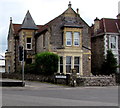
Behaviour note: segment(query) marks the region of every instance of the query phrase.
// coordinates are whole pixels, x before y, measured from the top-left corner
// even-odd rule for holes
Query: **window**
[[[79,32],[74,32],[74,44],[75,46],[79,46],[80,36]]]
[[[71,46],[72,44],[72,32],[66,32],[66,46]]]
[[[27,37],[26,42],[27,40],[26,44],[26,48],[27,50],[31,50],[32,48],[32,38],[31,37]]]
[[[63,57],[61,55],[60,60],[60,73],[63,73]]]
[[[77,73],[79,73],[79,57],[74,57],[74,68],[75,68]]]
[[[66,32],[66,46],[79,46],[80,44],[80,32],[68,31],[70,32]]]
[[[66,72],[69,73],[70,73],[71,67],[71,56],[67,56],[66,59]]]
[[[111,36],[110,39],[110,45],[111,49],[115,49],[116,47],[116,36]]]

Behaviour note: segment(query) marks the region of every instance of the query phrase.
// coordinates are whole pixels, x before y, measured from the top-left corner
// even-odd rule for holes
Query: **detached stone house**
[[[91,73],[91,43],[90,28],[86,22],[81,18],[77,8],[77,12],[74,11],[71,7],[71,3],[69,3],[68,8],[68,9],[63,12],[63,13],[46,24],[44,25],[36,25],[33,20],[29,12],[29,10],[27,13],[22,24],[13,24],[11,19],[10,24],[10,25],[8,37],[8,50],[6,53],[6,72],[14,72],[20,69],[21,65],[21,63],[18,58],[19,56],[18,49],[20,45],[23,45],[26,51],[27,56],[26,59],[25,64],[31,63],[35,62],[34,61],[35,54],[46,51],[52,52],[58,54],[60,57],[58,73],[62,73],[67,74],[65,73],[70,73],[70,70],[74,68],[77,70],[77,74],[83,76],[89,76]]]
[[[104,59],[105,59],[107,52],[108,49],[112,50],[112,52],[117,60],[117,64],[119,65],[120,61],[120,14],[118,14],[117,17],[117,19],[105,18],[100,19],[96,18],[94,21],[94,26],[93,24],[91,28],[92,32],[91,30],[91,35],[92,51],[92,71],[95,72],[100,71],[101,67],[102,64]],[[119,69],[118,70],[119,72]]]

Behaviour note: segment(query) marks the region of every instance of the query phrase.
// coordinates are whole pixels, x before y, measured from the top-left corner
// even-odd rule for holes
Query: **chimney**
[[[78,15],[79,13],[79,8],[76,9],[77,13]]]
[[[117,19],[120,19],[120,0],[118,3],[118,12]]]
[[[12,17],[10,17],[10,21],[12,24]]]
[[[94,21],[94,33],[97,32],[97,31],[100,27],[100,21],[96,16],[96,19]]]
[[[78,16],[80,16],[79,12],[79,8],[76,9]]]

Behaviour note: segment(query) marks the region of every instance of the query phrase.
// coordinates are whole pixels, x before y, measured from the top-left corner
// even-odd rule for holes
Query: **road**
[[[117,86],[105,87],[76,87],[76,88],[64,86],[50,84],[46,83],[34,82],[26,82],[26,86],[24,87],[3,87],[2,90],[2,102],[3,106],[118,106],[118,88]]]

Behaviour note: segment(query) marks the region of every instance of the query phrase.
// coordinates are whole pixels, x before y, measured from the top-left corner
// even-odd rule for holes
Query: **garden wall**
[[[81,82],[83,84],[81,85],[88,86],[115,86],[116,85],[116,81],[115,76],[109,75],[111,76],[97,76],[85,77],[81,77],[77,79],[78,81],[78,86]],[[79,80],[80,80],[80,81],[79,82]]]
[[[116,86],[117,84],[116,85],[116,80],[115,76],[109,75],[111,76],[98,76],[82,77],[83,76],[77,77],[76,82],[76,86]],[[26,74],[25,76],[25,80],[34,81],[47,82],[59,84],[70,85],[70,77],[69,75],[69,79],[67,75],[65,80],[65,78],[57,79],[56,81],[55,76],[46,76],[36,75],[30,74]],[[4,73],[2,76],[2,78],[18,79],[22,79],[22,75],[20,74],[11,73],[11,74]]]

